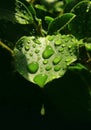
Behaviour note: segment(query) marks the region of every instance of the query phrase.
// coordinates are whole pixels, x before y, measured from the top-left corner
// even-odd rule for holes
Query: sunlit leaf
[[[40,37],[28,36],[30,37],[25,36],[20,39],[19,40],[16,44],[15,48],[14,49],[14,54],[16,70],[24,77],[28,80],[42,87],[46,84],[54,79],[62,77],[65,73],[67,69],[68,66],[72,63],[77,60],[78,50],[78,41],[73,37],[69,35],[63,35],[60,34],[56,35],[51,35],[53,36],[48,35],[47,37]]]

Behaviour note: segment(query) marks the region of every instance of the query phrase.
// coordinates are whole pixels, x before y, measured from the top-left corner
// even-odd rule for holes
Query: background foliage
[[[0,60],[1,58],[0,67],[0,81],[1,85],[0,90],[0,111],[2,122],[7,122],[8,119],[13,124],[17,123],[17,125],[23,126],[26,124],[34,128],[47,129],[52,128],[56,128],[56,126],[65,127],[65,124],[72,127],[72,124],[80,123],[81,127],[86,123],[89,123],[91,119],[91,25],[90,27],[91,21],[91,0],[51,0],[53,1],[43,0],[39,1],[35,0],[27,1],[23,0],[17,1],[19,0],[10,0],[6,1],[4,0],[0,0]],[[43,89],[39,88],[36,84],[31,83],[24,78],[16,71],[15,66],[16,66],[13,55],[14,50],[19,39],[23,36],[29,36],[45,37],[50,34],[51,35],[56,35],[58,34],[67,36],[71,34],[77,40],[79,45],[78,52],[78,57],[77,61],[72,64],[68,67],[66,72],[61,78],[53,80],[53,81],[48,83]],[[41,115],[41,108],[45,107],[45,115]],[[19,122],[21,119],[22,123]],[[7,118],[10,117],[10,119]]]

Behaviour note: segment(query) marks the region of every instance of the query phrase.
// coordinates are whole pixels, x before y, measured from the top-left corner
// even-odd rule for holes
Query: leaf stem
[[[1,46],[11,53],[13,56],[13,50],[6,45],[1,41],[0,42],[0,46]]]

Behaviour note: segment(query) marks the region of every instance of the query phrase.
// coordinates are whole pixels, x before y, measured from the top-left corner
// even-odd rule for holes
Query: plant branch
[[[13,50],[6,45],[1,41],[0,42],[0,46],[1,46],[11,53],[13,56]]]

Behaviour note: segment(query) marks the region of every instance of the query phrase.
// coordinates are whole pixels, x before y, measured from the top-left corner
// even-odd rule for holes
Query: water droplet
[[[35,76],[33,80],[34,80],[35,83],[41,87],[43,87],[48,77],[46,74],[39,74]]]
[[[64,48],[61,48],[57,51],[60,52],[64,51]]]
[[[54,36],[47,36],[47,38],[49,41],[53,41],[54,40]]]
[[[62,66],[58,65],[54,67],[54,71],[58,71],[62,68],[60,67]]]
[[[32,47],[35,48],[36,46],[36,44],[33,44]]]
[[[62,43],[62,47],[65,47],[67,45],[63,44]]]
[[[22,48],[24,43],[23,42],[21,39],[16,45],[16,48],[21,51]]]
[[[30,73],[36,73],[37,72],[39,68],[39,64],[37,62],[33,62],[29,64],[28,65],[27,67]]]
[[[43,60],[43,64],[47,64],[48,62],[48,60]]]
[[[73,59],[69,58],[64,61],[69,62]]]
[[[71,47],[73,46],[69,45],[68,48],[71,49]]]
[[[47,71],[51,70],[53,68],[50,66],[48,66],[44,69]]]
[[[28,40],[27,43],[30,44],[31,42],[31,40]]]
[[[44,59],[47,59],[51,57],[54,53],[54,52],[53,48],[49,45],[47,46],[46,47],[42,55]]]
[[[39,51],[37,48],[35,51],[36,54],[40,52]]]
[[[27,52],[30,48],[30,47],[31,46],[27,45],[24,47]]]
[[[54,66],[55,65],[59,63],[61,59],[61,57],[55,57],[53,61]]]
[[[37,39],[33,41],[35,42],[35,43],[40,45],[42,43]]]
[[[59,39],[60,40],[56,40],[54,44],[56,45],[54,46],[58,46],[61,45],[61,40]]]
[[[43,104],[40,112],[42,116],[45,115],[45,111],[44,104]]]
[[[33,53],[28,54],[31,56],[33,56]]]

